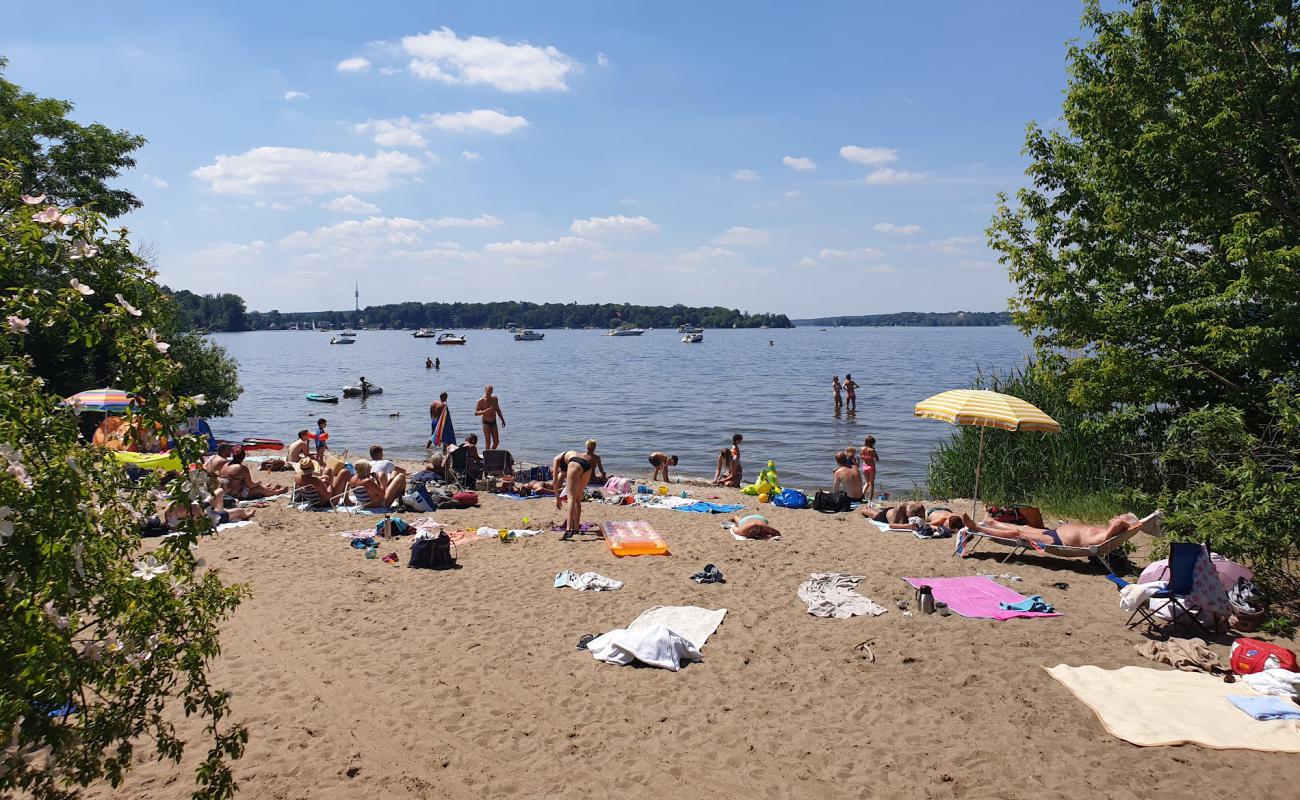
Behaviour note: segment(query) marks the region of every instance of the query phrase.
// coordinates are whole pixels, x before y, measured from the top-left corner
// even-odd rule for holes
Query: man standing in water
[[[439,395],[439,399],[433,402],[430,407],[431,427],[431,436],[427,447],[443,449],[448,445],[456,443],[454,431],[447,404],[448,394],[444,391]]]
[[[480,417],[483,429],[485,450],[496,450],[499,443],[498,420],[503,427],[505,423],[504,416],[500,408],[499,399],[493,395],[494,387],[489,385],[484,388],[484,395],[476,404],[475,415]]]

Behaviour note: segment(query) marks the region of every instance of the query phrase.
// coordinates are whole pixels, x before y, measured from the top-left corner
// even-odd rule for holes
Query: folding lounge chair
[[[1047,544],[1043,544],[1040,552],[1024,539],[1016,537],[1002,537],[976,531],[968,531],[962,552],[965,556],[972,553],[976,545],[985,540],[1010,548],[1011,552],[1001,559],[1001,563],[1006,563],[1031,549],[1044,554],[1065,558],[1095,559],[1104,566],[1109,574],[1114,574],[1107,559],[1109,555],[1133,538],[1139,532],[1145,532],[1153,536],[1161,535],[1159,520],[1163,512],[1157,509],[1133,527],[1114,536],[1100,544],[1083,547]]]
[[[448,460],[448,482],[472,489],[474,480],[479,476],[471,474],[468,468],[468,460],[471,450],[466,447],[459,447],[450,452]]]
[[[346,500],[347,491],[332,498],[323,498],[315,488],[310,486],[291,488],[289,500],[290,505],[305,504],[308,510],[322,510],[336,507]]]
[[[368,508],[371,499],[366,489],[359,487],[352,487],[349,491],[351,492],[354,505],[344,507],[352,514],[365,513],[383,513],[400,508],[400,500],[395,500],[393,505],[386,508]]]
[[[1208,553],[1208,548],[1198,543],[1173,543],[1170,547],[1168,562],[1168,583],[1166,588],[1155,593],[1144,603],[1138,606],[1130,616],[1126,626],[1132,628],[1141,621],[1146,623],[1149,632],[1157,627],[1169,625],[1176,634],[1181,623],[1189,618],[1207,637],[1213,634],[1200,620],[1198,615],[1185,604],[1194,587],[1194,579],[1197,560]],[[1106,576],[1120,589],[1127,587],[1129,582],[1113,574]],[[1161,614],[1161,609],[1153,608],[1152,601],[1165,601],[1169,619],[1164,618]]]

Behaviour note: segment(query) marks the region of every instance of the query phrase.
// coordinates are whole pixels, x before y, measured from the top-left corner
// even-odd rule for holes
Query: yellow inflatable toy
[[[180,457],[174,453],[141,453],[126,451],[114,451],[113,454],[118,461],[124,463],[147,469],[164,470],[181,470],[182,466]]]
[[[741,489],[742,494],[753,496],[767,495],[774,496],[782,492],[777,474],[774,461],[769,460],[766,467],[760,471],[757,482]]]

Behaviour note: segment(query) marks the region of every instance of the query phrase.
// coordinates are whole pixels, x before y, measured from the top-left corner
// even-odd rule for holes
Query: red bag
[[[1280,646],[1252,638],[1240,638],[1235,641],[1230,661],[1231,668],[1238,674],[1252,674],[1264,671],[1266,660],[1270,657],[1276,657],[1282,669],[1295,671],[1297,663],[1295,654]]]
[[[478,493],[470,491],[461,491],[453,494],[452,498],[455,502],[467,507],[477,507],[479,503]]]

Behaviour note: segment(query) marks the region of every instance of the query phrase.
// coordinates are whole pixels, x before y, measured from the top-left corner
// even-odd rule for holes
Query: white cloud
[[[957,262],[957,266],[964,269],[987,270],[998,268],[999,265],[993,261],[962,259]]]
[[[818,253],[818,258],[823,261],[838,262],[854,262],[882,256],[882,251],[873,248],[839,249],[824,248]]]
[[[141,177],[148,183],[154,187],[160,189],[167,189],[171,185],[167,181],[159,177],[147,174],[145,174]]]
[[[461,153],[462,158],[466,161],[477,161],[481,159],[481,155],[479,152],[471,150],[463,150]]]
[[[803,157],[794,157],[786,155],[782,159],[782,163],[786,166],[797,171],[808,171],[815,170],[817,165],[811,158]]]
[[[798,198],[803,196],[805,192],[798,190],[789,190],[784,193],[785,198]]]
[[[598,52],[596,62],[598,66],[602,67],[606,67],[610,66],[610,60],[604,52]]]
[[[423,235],[432,231],[450,228],[482,228],[503,224],[500,219],[490,215],[481,215],[475,218],[447,217],[424,219],[373,216],[365,219],[346,220],[309,231],[303,230],[296,231],[282,238],[277,244],[287,249],[307,251],[336,251],[340,252],[371,251],[392,247],[414,247],[424,244]]]
[[[356,214],[378,214],[381,210],[379,206],[362,200],[352,194],[348,194],[321,204],[321,207],[327,210],[341,213]]]
[[[863,147],[852,145],[847,145],[840,148],[839,152],[842,158],[851,162],[870,165],[892,162],[896,160],[899,152],[894,148],[876,147]]]
[[[217,155],[213,163],[194,170],[191,175],[205,183],[211,191],[222,194],[291,193],[310,195],[333,193],[384,191],[423,168],[422,162],[408,155],[392,151],[380,151],[373,156],[285,147],[257,147],[238,155]]]
[[[340,61],[336,66],[337,71],[343,73],[358,73],[363,72],[369,69],[371,63],[367,58],[361,57],[352,57]]]
[[[385,147],[425,147],[426,141],[420,132],[420,124],[406,116],[391,119],[371,120],[353,126],[354,131],[360,134],[370,136],[376,144]]]
[[[805,255],[797,262],[795,266],[803,269],[812,268],[818,266],[818,262],[814,259]]]
[[[922,226],[914,224],[906,224],[902,225],[886,222],[874,224],[873,228],[878,232],[889,234],[912,235],[922,232]]]
[[[532,257],[589,251],[597,248],[596,243],[580,237],[566,236],[547,241],[519,241],[489,243],[483,247],[483,252],[518,257]]]
[[[224,242],[204,248],[195,253],[195,257],[199,259],[224,262],[247,261],[254,259],[266,251],[267,243],[261,240],[257,240],[246,244]]]
[[[715,244],[727,246],[753,246],[765,244],[771,239],[770,231],[742,226],[734,226],[726,230],[723,235],[714,241]]]
[[[865,183],[872,185],[890,185],[919,182],[926,177],[924,173],[911,172],[889,168],[878,168],[865,177]]]
[[[553,46],[541,47],[523,41],[512,45],[493,38],[471,36],[461,39],[448,27],[424,34],[403,37],[400,42],[401,51],[410,58],[408,68],[415,77],[451,84],[488,84],[501,91],[519,92],[569,89],[565,79],[580,68],[577,62]]]
[[[928,245],[939,252],[947,254],[964,254],[969,252],[967,245],[975,244],[981,240],[978,236],[954,236],[943,239],[931,240]]]
[[[681,260],[693,264],[699,264],[714,261],[733,261],[739,258],[739,254],[731,250],[721,247],[701,246],[683,255]]]
[[[644,216],[628,217],[621,214],[607,217],[594,217],[586,219],[574,219],[569,230],[577,236],[595,238],[614,236],[623,236],[659,232],[659,225]]]
[[[302,99],[309,99],[309,94],[299,91],[290,90],[283,93],[283,99],[287,101],[292,101]]]
[[[527,126],[528,122],[523,116],[510,116],[497,110],[489,109],[477,109],[471,111],[440,113],[425,115],[423,119],[427,125],[443,130],[463,133],[474,132],[483,132],[499,135],[504,135]]]
[[[756,181],[760,180],[760,176],[756,171],[748,169],[736,169],[732,175],[733,179],[740,181]]]

